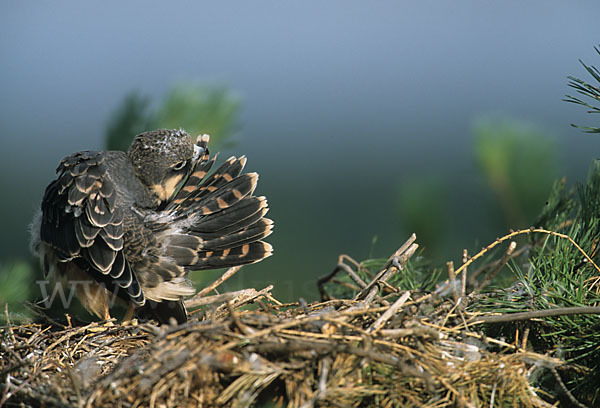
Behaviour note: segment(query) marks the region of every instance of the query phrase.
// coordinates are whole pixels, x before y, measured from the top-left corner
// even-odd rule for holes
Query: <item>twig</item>
[[[567,239],[584,257],[598,272],[600,272],[600,268],[582,248],[570,237],[568,235],[540,228],[536,228],[532,227],[532,228],[524,230],[513,231],[502,237],[497,239],[491,244],[481,250],[460,267],[456,272],[457,275],[463,271],[467,266],[501,243],[518,235],[534,233],[541,233],[550,235],[565,239]],[[596,278],[600,280],[600,277]]]
[[[466,294],[466,284],[467,270],[466,266],[464,268],[464,273],[462,274],[461,281],[461,298],[464,299]],[[465,266],[469,260],[468,253],[466,249],[464,249],[463,252],[463,256],[462,261]],[[462,305],[465,305],[464,301]]]
[[[357,271],[359,271],[363,268],[366,275],[370,275],[368,269],[363,266],[362,265],[362,264],[358,262],[348,255],[342,253],[339,257],[339,262],[342,263],[346,261],[353,265]]]
[[[267,297],[265,298],[273,299],[270,293],[274,286],[270,285],[254,293],[246,293],[241,295],[234,298],[234,302],[233,307],[237,309],[242,306],[253,302],[262,297]]]
[[[243,323],[242,323],[234,309],[231,304],[231,301],[227,301],[226,304],[228,310],[233,322],[243,334],[247,335],[251,334],[256,331],[252,329],[247,326]]]
[[[416,238],[415,234],[413,234],[387,261],[382,269],[370,283],[360,292],[355,296],[354,300],[359,300],[364,299],[364,304],[370,304],[379,291],[380,289],[380,281],[386,282],[395,272],[403,269],[404,266],[410,257],[416,252],[419,245],[413,242]]]
[[[321,373],[319,381],[319,385],[316,397],[317,400],[321,399],[325,399],[327,391],[327,380],[332,361],[330,357],[327,357],[321,360]]]
[[[512,313],[500,315],[484,316],[478,316],[474,322],[470,324],[485,324],[502,323],[515,321],[530,320],[530,319],[565,315],[584,314],[600,314],[600,307],[566,307],[564,308],[558,308],[526,312]]]
[[[358,300],[366,296],[373,286],[378,284],[378,280],[388,280],[383,278],[393,264],[399,262],[398,259],[401,255],[409,250],[413,244],[416,239],[416,235],[413,233],[405,243],[397,250],[390,256],[382,268],[378,273],[364,289],[360,293],[356,295],[354,299]],[[413,249],[411,256],[416,250],[418,246]]]
[[[326,275],[321,277],[317,281],[317,286],[321,295],[321,300],[330,300],[330,296],[325,290],[324,286],[327,282],[331,281],[336,274],[340,271],[344,271],[359,287],[360,289],[364,289],[367,285],[354,270],[344,263],[343,264],[344,259],[352,259],[346,255],[340,255],[338,259],[338,263],[332,271]],[[352,260],[354,263],[356,262]]]
[[[362,280],[358,274],[351,269],[348,265],[339,262],[338,267],[344,270],[348,275],[361,289],[365,288],[367,284]]]
[[[213,283],[199,291],[194,297],[202,297],[206,295],[237,273],[243,266],[235,266],[228,269],[216,280]]]
[[[395,301],[390,308],[385,311],[367,330],[367,332],[372,334],[378,331],[382,327],[383,327],[388,320],[403,306],[406,301],[410,296],[410,291],[407,291]]]
[[[469,286],[473,287],[477,287],[477,277],[482,273],[494,269],[502,259],[498,259],[492,263],[483,265],[474,271],[469,274],[468,278],[468,282]],[[530,244],[523,245],[512,253],[510,258],[514,258],[518,257],[531,248]]]
[[[517,245],[515,241],[512,241],[509,245],[506,251],[500,260],[498,261],[493,270],[488,273],[483,280],[476,288],[473,292],[477,293],[483,288],[488,285],[506,264],[511,257]]]
[[[270,292],[274,285],[270,285],[260,291],[252,288],[240,290],[212,296],[200,297],[197,295],[192,298],[185,301],[185,306],[189,308],[194,308],[216,303],[224,303],[241,297],[248,298],[255,298],[261,296],[266,296],[266,292]]]
[[[455,303],[458,302],[459,295],[455,284],[456,279],[456,275],[454,269],[454,265],[453,261],[449,261],[446,263],[449,279],[449,284],[451,285],[453,297]]]
[[[552,366],[550,369],[558,383],[564,394],[565,394],[572,404],[580,408],[588,408],[588,407],[577,400],[568,389],[562,380],[556,369]]]
[[[383,336],[389,338],[396,338],[413,336],[422,337],[426,338],[439,339],[439,332],[436,330],[428,327],[422,326],[418,326],[416,327],[396,329],[382,329],[378,332]]]

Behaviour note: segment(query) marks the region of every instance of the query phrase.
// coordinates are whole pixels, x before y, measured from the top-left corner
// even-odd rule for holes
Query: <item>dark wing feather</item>
[[[198,138],[197,145],[203,150],[203,154],[196,162],[188,178],[182,186],[179,191],[169,204],[166,206],[165,210],[170,211],[177,207],[180,209],[186,206],[183,202],[188,198],[189,194],[196,191],[203,180],[210,170],[217,156],[210,158],[209,155],[209,151],[207,146],[208,142],[208,137],[202,136]]]
[[[138,282],[123,254],[123,214],[116,204],[116,190],[113,182],[108,174],[104,154],[100,152],[85,151],[73,154],[63,159],[57,169],[58,177],[47,188],[42,201],[42,213],[41,236],[42,240],[53,247],[61,261],[75,261],[77,265],[99,282],[104,283],[109,290],[115,291],[122,287],[117,294],[139,305],[144,304],[144,297]]]
[[[263,216],[268,212],[267,200],[263,197],[252,196],[257,184],[259,174],[253,173],[241,174],[247,158],[243,157],[231,157],[216,170],[199,183],[197,178],[192,184],[187,182],[177,196],[177,203],[171,203],[164,212],[165,219],[169,218],[169,228],[163,233],[164,238],[158,237],[161,242],[161,256],[172,260],[185,271],[227,267],[257,262],[272,254],[272,246],[260,240],[272,233],[273,222]]]

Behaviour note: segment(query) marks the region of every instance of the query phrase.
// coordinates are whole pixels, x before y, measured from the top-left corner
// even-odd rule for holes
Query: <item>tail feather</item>
[[[267,202],[265,197],[247,197],[239,201],[234,207],[230,207],[217,213],[212,214],[206,217],[202,217],[189,227],[189,230],[205,239],[211,239],[233,232],[238,231],[254,223],[264,216],[268,210]]]
[[[171,211],[177,208],[180,211],[194,202],[190,200],[192,194],[196,192],[200,184],[215,162],[216,157],[215,155],[212,159],[204,161],[199,161],[193,171],[172,201],[166,208],[167,211]]]
[[[171,211],[175,210],[180,213],[190,207],[195,208],[197,203],[201,201],[204,197],[230,182],[240,175],[246,162],[244,155],[239,158],[231,157],[209,176],[203,180],[215,161],[215,156],[210,160],[198,163],[186,182],[181,188],[171,203],[166,209]]]
[[[231,181],[212,192],[212,194],[201,197],[194,198],[195,203],[192,208],[197,208],[202,215],[207,215],[212,214],[233,206],[245,197],[253,192],[256,186],[258,178],[258,173],[249,173],[236,177]]]
[[[195,198],[200,198],[222,186],[230,182],[241,174],[246,162],[246,157],[242,156],[238,158],[233,156],[228,159],[210,176],[200,185],[197,191],[194,195]]]
[[[266,237],[272,233],[273,223],[270,219],[264,218],[255,223],[255,224],[240,231],[209,240],[204,242],[203,249],[208,250],[224,249],[243,245],[244,244],[254,242]]]
[[[177,265],[181,265],[183,266],[190,265],[196,263],[198,258],[197,253],[194,249],[186,247],[170,245],[166,250],[164,254],[175,261]]]
[[[198,253],[200,260],[190,269],[198,270],[218,268],[224,268],[239,265],[253,263],[264,259],[272,254],[272,246],[264,241],[259,241],[231,248],[212,251],[202,251]]]
[[[193,235],[183,234],[171,234],[168,238],[165,248],[164,254],[175,261],[177,265],[186,266],[196,263],[198,259],[198,251],[202,250],[204,246],[204,240],[201,238]]]
[[[258,182],[258,173],[242,173],[246,160],[245,156],[230,158],[211,174],[206,176],[215,160],[206,158],[198,164],[166,210],[171,217],[170,226],[163,231],[167,236],[163,242],[162,251],[163,260],[168,260],[177,266],[186,270],[197,270],[228,267],[256,262],[272,254],[272,246],[260,240],[271,234],[274,222],[264,217],[268,210],[266,198],[252,196]]]

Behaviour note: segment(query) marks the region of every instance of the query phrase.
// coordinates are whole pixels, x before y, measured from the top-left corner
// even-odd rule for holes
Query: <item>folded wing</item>
[[[74,262],[98,282],[103,284],[110,290],[138,305],[143,305],[145,300],[140,286],[123,252],[123,213],[116,203],[116,192],[114,184],[107,172],[104,154],[100,152],[85,151],[73,154],[63,159],[57,169],[58,177],[47,187],[42,202],[41,240],[53,248],[60,262]]]

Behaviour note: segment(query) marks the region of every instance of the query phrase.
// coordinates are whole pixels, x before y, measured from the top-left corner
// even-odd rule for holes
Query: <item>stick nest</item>
[[[252,406],[297,407],[392,407],[501,406],[550,407],[530,384],[529,377],[538,367],[557,367],[561,361],[530,352],[518,346],[485,336],[476,330],[479,315],[466,311],[454,298],[402,290],[386,283],[389,276],[399,272],[416,248],[413,238],[397,251],[370,282],[357,282],[360,291],[351,299],[333,299],[316,303],[281,304],[271,296],[269,288],[237,292],[230,296],[218,295],[223,302],[217,307],[203,309],[186,324],[158,327],[150,322],[107,325],[103,322],[80,325],[68,321],[64,324],[49,321],[20,325],[10,324],[0,329],[0,406],[119,407],[248,407]],[[192,299],[191,304],[209,303]]]

